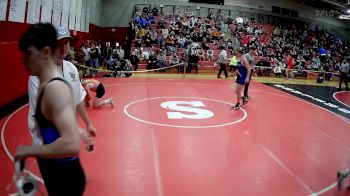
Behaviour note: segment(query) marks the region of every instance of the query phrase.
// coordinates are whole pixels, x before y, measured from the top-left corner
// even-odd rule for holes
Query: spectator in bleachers
[[[157,66],[157,60],[156,53],[153,51],[152,51],[149,57],[147,67],[148,70],[153,69],[155,69]]]
[[[152,42],[150,33],[147,33],[144,40],[146,47],[152,47],[152,44],[151,46]]]
[[[159,34],[158,41],[158,47],[160,48],[164,46],[165,44],[165,35],[161,34],[160,36]]]
[[[154,16],[158,16],[158,10],[155,6],[152,10],[153,17]]]
[[[159,68],[163,68],[167,67],[166,60],[166,54],[165,50],[160,49],[158,54],[157,57],[157,66],[158,70]],[[159,70],[161,71],[165,71],[165,69],[161,69],[163,70]]]
[[[143,14],[148,14],[149,9],[148,8],[146,5],[143,9]]]
[[[149,60],[151,53],[149,49],[142,50],[144,49],[142,47],[141,50],[142,54],[141,52],[141,58],[145,60]]]
[[[152,44],[157,44],[157,38],[158,36],[155,30],[153,28],[150,33],[151,43]]]
[[[179,63],[179,59],[176,53],[172,53],[172,55],[170,57],[170,66],[171,66],[175,65]],[[178,68],[177,68],[178,70],[180,69]]]
[[[217,28],[214,28],[214,26],[210,33],[212,37],[213,40],[218,40],[220,35],[221,35]]]
[[[125,54],[123,49],[122,46],[117,46],[116,49],[117,54],[119,59],[123,59]]]
[[[213,55],[213,51],[210,47],[207,51],[208,62],[209,61],[213,61],[214,60],[213,57],[214,53]]]
[[[137,71],[138,65],[140,60],[137,55],[136,55],[134,51],[131,52],[130,61],[131,65],[134,66],[134,70]]]
[[[231,38],[228,38],[227,43],[227,48],[233,50],[234,49],[233,46],[233,41],[232,43]]]
[[[280,63],[277,63],[275,67],[274,68],[274,73],[276,76],[277,77],[281,77],[282,71],[282,67]]]
[[[165,39],[165,43],[167,46],[171,46],[175,44],[174,43],[170,35],[168,34]]]
[[[204,50],[201,48],[200,47],[197,51],[199,60],[204,61],[205,61],[205,59]]]
[[[145,30],[140,26],[138,30],[137,35],[138,36],[142,38],[145,36]]]

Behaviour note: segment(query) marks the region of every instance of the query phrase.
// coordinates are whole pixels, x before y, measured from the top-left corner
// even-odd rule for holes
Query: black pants
[[[219,78],[221,74],[222,71],[224,71],[225,77],[228,77],[226,69],[226,64],[220,63],[220,69],[219,70],[217,78],[218,77]]]
[[[191,73],[193,68],[195,69],[196,73],[198,73],[198,63],[189,63],[186,71],[187,73]]]
[[[244,97],[248,97],[248,93],[249,85],[253,72],[253,70],[251,70],[249,78],[249,82],[247,83],[245,83],[244,90]]]
[[[137,71],[138,65],[138,63],[134,64],[133,63],[134,69],[134,71]]]
[[[91,61],[89,60],[87,61],[83,61],[85,62],[85,66],[87,67],[91,67]],[[87,70],[88,68],[84,68],[83,70],[83,74],[86,75],[87,74]],[[89,70],[90,72],[91,75],[91,70]]]
[[[343,72],[341,72],[339,86],[339,90],[341,90],[341,86],[344,80],[344,82],[346,87],[346,91],[348,91],[348,80],[347,73]]]
[[[59,161],[51,159],[45,159],[37,158],[38,165],[47,190],[49,196],[82,196],[84,192],[86,183],[85,179],[85,175],[80,163],[79,158],[74,160],[64,161]]]

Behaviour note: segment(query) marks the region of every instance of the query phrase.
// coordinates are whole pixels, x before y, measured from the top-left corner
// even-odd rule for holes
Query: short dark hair
[[[240,47],[236,49],[236,51],[242,54],[243,53],[243,49]]]
[[[256,50],[256,47],[254,45],[250,45],[249,48],[249,49],[254,50]]]
[[[36,23],[29,27],[26,31],[21,37],[19,43],[19,47],[22,52],[26,52],[29,47],[32,46],[38,49],[38,50],[42,50],[45,47],[50,47],[52,55],[53,54],[54,54],[56,48],[57,42],[57,35],[55,27],[52,24],[48,23]]]

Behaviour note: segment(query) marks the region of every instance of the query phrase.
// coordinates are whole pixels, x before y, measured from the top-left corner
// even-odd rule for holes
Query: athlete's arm
[[[59,134],[59,138],[53,142],[49,144],[43,145],[28,146],[22,145],[17,148],[16,155],[16,159],[22,158],[30,156],[34,156],[44,158],[66,158],[75,156],[79,153],[80,147],[80,138],[79,133],[74,106],[74,102],[70,90],[69,86],[61,81],[54,81],[47,84],[42,100],[42,111],[45,117],[52,122],[56,127]]]
[[[245,67],[246,67],[247,71],[247,76],[245,82],[246,83],[250,82],[249,81],[250,72],[251,72],[250,66],[246,58],[244,57],[242,57],[242,62]]]

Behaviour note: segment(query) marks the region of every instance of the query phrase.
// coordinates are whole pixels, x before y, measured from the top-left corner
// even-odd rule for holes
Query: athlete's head
[[[19,43],[19,47],[23,55],[23,59],[24,63],[30,71],[30,75],[38,75],[40,72],[40,67],[48,64],[48,61],[53,61],[53,56],[55,52],[56,46],[56,41],[57,37],[55,29],[51,24],[47,23],[36,23],[28,28],[26,32],[21,36]]]
[[[239,49],[238,47],[235,51],[235,53],[238,59],[239,58],[242,56],[243,50],[243,49],[239,47]]]
[[[249,52],[251,55],[255,55],[256,53],[256,47],[254,45],[250,45],[252,46],[249,46]]]

